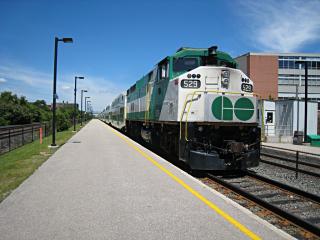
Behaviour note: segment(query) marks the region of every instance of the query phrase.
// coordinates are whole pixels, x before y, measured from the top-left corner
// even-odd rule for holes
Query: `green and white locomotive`
[[[217,46],[207,48],[180,48],[174,55],[166,57],[157,64],[153,70],[139,80],[127,90],[126,94],[122,94],[111,104],[111,124],[127,132],[130,136],[138,137],[170,154],[174,154],[194,170],[234,170],[257,166],[260,158],[260,130],[258,126],[258,109],[257,98],[253,93],[253,82],[241,71],[236,68],[236,62],[225,52],[217,51]]]

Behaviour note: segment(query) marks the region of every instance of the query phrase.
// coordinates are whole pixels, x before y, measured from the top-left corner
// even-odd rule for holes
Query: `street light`
[[[83,113],[82,109],[83,101],[83,93],[85,92],[89,92],[86,90],[81,90],[81,125],[82,127],[83,117]]]
[[[86,112],[89,112],[91,107],[91,101],[89,99],[87,102],[87,107]]]
[[[54,67],[53,86],[53,98],[52,115],[53,113],[52,122],[52,142],[51,146],[56,146],[55,137],[56,139],[55,131],[56,133],[56,98],[57,100],[56,85],[57,67],[57,56],[58,46],[58,42],[61,41],[65,43],[72,43],[74,39],[70,38],[64,38],[60,39],[56,37],[55,36],[55,40],[54,57]]]
[[[87,99],[91,97],[85,97],[85,110],[84,108],[85,113],[86,114],[87,106]],[[85,120],[86,122],[86,116],[85,114]]]
[[[75,76],[75,80],[74,93],[74,114],[73,119],[74,131],[76,131],[76,99],[77,83],[77,79],[84,79],[84,77],[81,77]]]
[[[307,106],[308,100],[308,62],[310,61],[303,60],[301,61],[295,61],[296,64],[303,64],[305,69],[305,106],[304,123],[304,142],[306,142],[307,138],[307,120],[308,122],[307,116],[308,104]]]
[[[92,113],[92,109],[91,102],[89,99],[87,102],[87,107],[86,111],[87,109],[87,114],[90,113]]]

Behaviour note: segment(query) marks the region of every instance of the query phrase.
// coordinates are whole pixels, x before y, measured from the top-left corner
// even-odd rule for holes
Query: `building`
[[[308,99],[320,102],[320,53],[254,53],[250,52],[238,57],[234,59],[238,62],[238,68],[242,70],[245,74],[253,80],[254,84],[254,92],[260,95],[264,99],[281,99],[283,100],[295,98],[297,93],[300,99],[304,99],[304,95],[305,89],[304,85],[305,73],[304,66],[300,64],[295,64],[295,61],[302,60],[310,61],[308,65],[309,70],[308,71]]]
[[[259,115],[261,131],[263,137],[265,141],[270,142],[292,142],[295,131],[304,131],[304,111],[305,103],[304,101],[290,100],[262,100],[260,103],[264,112],[260,111],[260,117]],[[308,104],[308,119],[317,119],[318,113],[318,103],[309,101]],[[307,135],[314,135],[319,133],[318,128],[318,121],[308,120]]]

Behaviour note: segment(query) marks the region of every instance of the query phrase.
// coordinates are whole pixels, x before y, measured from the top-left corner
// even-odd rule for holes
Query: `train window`
[[[266,123],[273,123],[273,112],[267,112],[267,116]]]
[[[158,68],[159,74],[159,80],[167,79],[169,75],[168,72],[168,66],[167,62],[163,62],[165,63],[161,63],[161,66],[160,64]]]
[[[167,78],[166,77],[166,68],[163,64],[161,67],[161,79]]]
[[[198,59],[196,58],[189,58],[186,57],[182,58],[177,58],[174,60],[173,69],[176,72],[189,71],[194,69],[198,67],[199,66]]]

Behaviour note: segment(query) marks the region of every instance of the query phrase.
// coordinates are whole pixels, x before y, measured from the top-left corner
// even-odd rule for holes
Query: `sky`
[[[152,69],[155,64],[166,56],[173,54],[179,47],[209,47],[217,44],[219,50],[227,52],[234,57],[250,52],[313,52],[320,53],[320,0],[267,0],[263,1],[243,0],[220,1],[216,0],[126,0],[19,0],[0,0],[0,91],[10,91],[31,101],[45,99],[49,105],[52,101],[54,38],[73,37],[73,44],[59,42],[58,53],[57,91],[60,101],[73,102],[74,76],[85,76],[84,80],[78,79],[78,100],[80,95],[80,89],[88,89],[86,96],[91,96],[93,109],[99,112],[109,104],[117,95],[130,87],[137,80]]]

